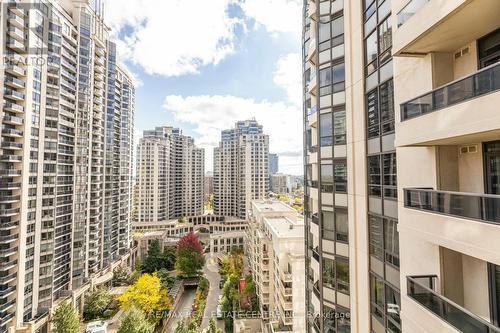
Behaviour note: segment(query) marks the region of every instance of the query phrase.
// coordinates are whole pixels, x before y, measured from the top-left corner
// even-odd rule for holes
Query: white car
[[[85,333],[107,333],[107,329],[108,323],[104,321],[94,321],[96,322],[91,322],[87,324]]]

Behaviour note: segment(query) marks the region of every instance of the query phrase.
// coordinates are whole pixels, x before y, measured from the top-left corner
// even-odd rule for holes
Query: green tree
[[[53,327],[52,332],[55,333],[79,333],[80,327],[80,321],[77,313],[68,301],[63,301],[56,309],[52,318],[52,323]]]
[[[113,270],[113,286],[120,286],[128,284],[130,280],[131,276],[130,271],[127,267],[123,266],[120,265]]]
[[[158,279],[159,277],[163,288],[170,289],[171,289],[174,284],[176,280],[176,278],[171,275],[166,269],[162,269],[157,272]]]
[[[146,258],[142,264],[141,270],[145,273],[152,273],[161,269],[162,267],[163,256],[159,240],[153,239],[149,245],[149,246]]]
[[[108,308],[113,299],[109,292],[104,288],[97,288],[88,294],[85,299],[84,316],[85,320],[93,320],[99,318],[103,318],[105,312]]]
[[[164,251],[162,257],[162,268],[164,268],[168,270],[172,270],[175,268],[176,256],[176,249],[173,247],[169,246],[164,249]]]
[[[150,324],[146,319],[144,315],[141,311],[134,307],[132,307],[127,314],[122,320],[118,329],[118,333],[152,333],[154,330],[154,325]]]
[[[207,333],[223,333],[223,331],[217,328],[216,323],[214,318],[210,318],[209,322],[209,326],[208,331]]]
[[[180,239],[177,244],[177,255],[175,267],[181,277],[194,277],[199,275],[204,263],[203,251],[203,247],[197,235],[196,236],[192,231]]]

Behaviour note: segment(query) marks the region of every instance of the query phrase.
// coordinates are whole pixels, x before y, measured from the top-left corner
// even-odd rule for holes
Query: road
[[[207,298],[206,306],[201,326],[202,330],[208,327],[210,318],[216,316],[216,311],[218,302],[218,298],[221,292],[219,286],[220,276],[218,272],[218,266],[217,261],[215,256],[213,257],[208,254],[205,257],[205,265],[203,271],[205,277],[209,280],[210,286],[209,292]],[[223,321],[217,319],[217,326],[222,329],[224,328]]]
[[[185,289],[185,290],[179,302],[177,309],[175,310],[174,317],[167,327],[165,328],[164,333],[170,333],[174,332],[179,322],[180,322],[185,318],[189,317],[195,297],[196,289],[194,288]]]

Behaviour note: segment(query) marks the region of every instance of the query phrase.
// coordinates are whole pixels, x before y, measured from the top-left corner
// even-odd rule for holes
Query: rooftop
[[[271,230],[276,237],[281,238],[304,238],[304,224],[303,220],[299,220],[296,222],[294,222],[288,218],[284,217],[269,217],[264,219],[265,223]]]
[[[293,208],[286,204],[282,202],[274,200],[256,200],[252,201],[253,206],[257,209],[258,212],[283,212],[285,213],[296,212]]]

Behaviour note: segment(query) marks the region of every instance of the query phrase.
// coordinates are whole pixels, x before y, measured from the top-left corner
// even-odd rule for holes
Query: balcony
[[[5,89],[4,95],[6,98],[15,99],[13,100],[23,101],[25,97],[26,96],[22,93],[18,92],[14,90],[9,89]]]
[[[315,2],[316,1],[309,0],[307,3],[307,14],[310,19],[316,21],[317,17],[316,13],[317,11],[317,6]]]
[[[13,38],[9,38],[7,41],[7,47],[15,51],[19,51],[24,52],[26,48],[25,47],[24,43],[22,43],[17,40]]]
[[[316,63],[316,57],[317,45],[315,37],[310,40],[310,42],[307,55],[307,61],[309,61],[314,67]],[[314,70],[313,68],[312,70]]]
[[[20,210],[20,208],[11,208],[7,209],[3,208],[0,208],[0,215],[4,216],[5,217],[13,216],[19,214]],[[0,240],[9,240],[8,237],[17,237],[17,235],[13,235],[11,236],[0,236]]]
[[[22,162],[22,156],[18,155],[10,154],[5,154],[0,156],[0,161],[5,162]]]
[[[2,135],[12,137],[22,137],[23,133],[21,130],[14,129],[8,128],[3,128],[2,131]]]
[[[442,320],[455,328],[458,332],[469,333],[500,333],[500,328],[489,323],[480,317],[472,313],[443,296],[439,294],[434,290],[438,284],[436,282],[437,276],[433,275],[425,276],[411,276],[407,277],[407,295],[413,300]]]
[[[467,136],[469,141],[474,140],[485,141],[498,138],[499,133],[497,124],[500,120],[500,116],[496,107],[500,101],[500,63],[496,63],[466,77],[452,82],[402,104],[400,108],[401,123],[397,124],[398,128],[396,141],[398,146],[422,144],[462,144],[460,137]],[[475,135],[479,137],[470,137]]]
[[[419,55],[434,52],[450,53],[498,28],[498,12],[500,12],[500,3],[496,0],[414,0],[406,1],[400,0],[392,6],[397,14],[398,28],[394,30],[393,49],[394,55]]]
[[[21,125],[23,124],[23,120],[22,118],[8,115],[4,115],[3,118],[3,122],[7,124],[16,125]]]
[[[13,26],[12,26],[8,28],[8,31],[9,35],[20,42],[23,42],[25,37],[24,34],[23,30]]]
[[[18,104],[10,102],[6,102],[5,104],[4,102],[4,110],[12,112],[16,112],[20,113],[24,112],[24,107]]]
[[[18,27],[16,28],[23,29],[24,27],[24,19],[17,15],[13,14],[9,14],[8,19],[9,17],[9,23],[13,26]]]
[[[445,215],[474,220],[488,223],[492,223],[500,226],[500,195],[473,194],[456,192],[441,191],[437,191],[425,189],[405,189],[404,206],[408,208]]]
[[[9,169],[3,169],[5,170],[0,170],[0,177],[16,177],[21,176],[21,170]]]
[[[11,76],[7,76],[5,79],[5,84],[11,87],[21,89],[25,87],[25,85],[24,81],[23,81]]]
[[[16,202],[20,200],[20,195],[10,195],[8,196],[1,196],[0,199],[0,203],[2,203],[3,204]]]
[[[6,72],[16,76],[24,76],[26,75],[26,71],[22,68],[19,66],[12,64],[10,64],[5,67]]]

